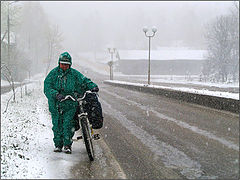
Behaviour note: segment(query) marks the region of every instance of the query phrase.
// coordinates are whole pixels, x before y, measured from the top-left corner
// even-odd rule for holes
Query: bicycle
[[[92,161],[94,160],[94,156],[93,139],[93,131],[92,126],[89,121],[87,112],[84,112],[84,110],[83,105],[87,103],[86,102],[85,99],[88,93],[94,93],[96,92],[86,91],[83,96],[76,99],[70,95],[65,96],[65,98],[60,102],[67,100],[67,99],[71,99],[73,101],[77,101],[79,105],[78,108],[79,108],[78,119],[80,123],[80,127],[81,129],[82,135],[84,142],[90,161]]]

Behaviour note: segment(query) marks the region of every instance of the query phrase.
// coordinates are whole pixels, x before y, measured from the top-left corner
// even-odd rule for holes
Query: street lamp
[[[110,68],[110,80],[113,80],[113,54],[116,52],[116,48],[108,48],[108,50],[111,55],[111,61],[108,62],[108,64]]]
[[[152,28],[152,33],[151,34],[147,34],[148,30],[148,28],[146,27],[143,28],[143,32],[145,33],[145,36],[149,38],[149,54],[148,69],[148,85],[150,85],[150,41],[153,36],[154,36],[157,31],[157,29],[154,25]]]

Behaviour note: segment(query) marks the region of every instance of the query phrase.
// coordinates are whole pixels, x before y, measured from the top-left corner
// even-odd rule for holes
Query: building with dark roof
[[[183,48],[179,49],[175,48],[163,48],[160,50],[152,50],[150,55],[151,63],[151,74],[154,75],[200,75],[204,63],[206,59],[205,60],[206,50],[194,50]],[[146,75],[148,72],[148,50],[118,50],[118,60],[116,63],[116,70],[124,74],[133,75]]]

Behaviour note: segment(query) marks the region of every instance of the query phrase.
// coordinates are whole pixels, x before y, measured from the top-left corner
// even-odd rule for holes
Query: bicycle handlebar
[[[61,102],[66,101],[64,100],[70,99],[74,101],[77,101],[70,95],[66,95],[68,96],[64,96],[66,97],[59,102]]]
[[[60,101],[61,102],[66,101],[64,100],[70,99],[74,101],[77,101],[75,100],[79,101],[83,100],[86,96],[87,93],[93,93],[95,92],[87,91],[86,91],[82,97],[76,99],[70,95],[66,95],[65,98]]]

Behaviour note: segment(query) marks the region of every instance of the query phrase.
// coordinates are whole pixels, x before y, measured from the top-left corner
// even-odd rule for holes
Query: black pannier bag
[[[91,125],[92,123],[92,128],[94,129],[98,129],[102,128],[103,124],[103,120],[102,109],[101,105],[96,94],[92,93],[88,93],[85,98],[86,102],[87,103],[83,105],[84,111],[88,113],[88,118]],[[74,117],[74,123],[75,131],[79,130],[80,128],[78,117],[79,109],[79,107],[78,106],[75,114]]]
[[[85,99],[87,103],[83,106],[85,112],[86,111],[88,114],[88,118],[91,125],[92,123],[92,128],[95,129],[99,129],[103,127],[103,119],[102,108],[97,96],[97,94],[93,93],[88,93]]]

